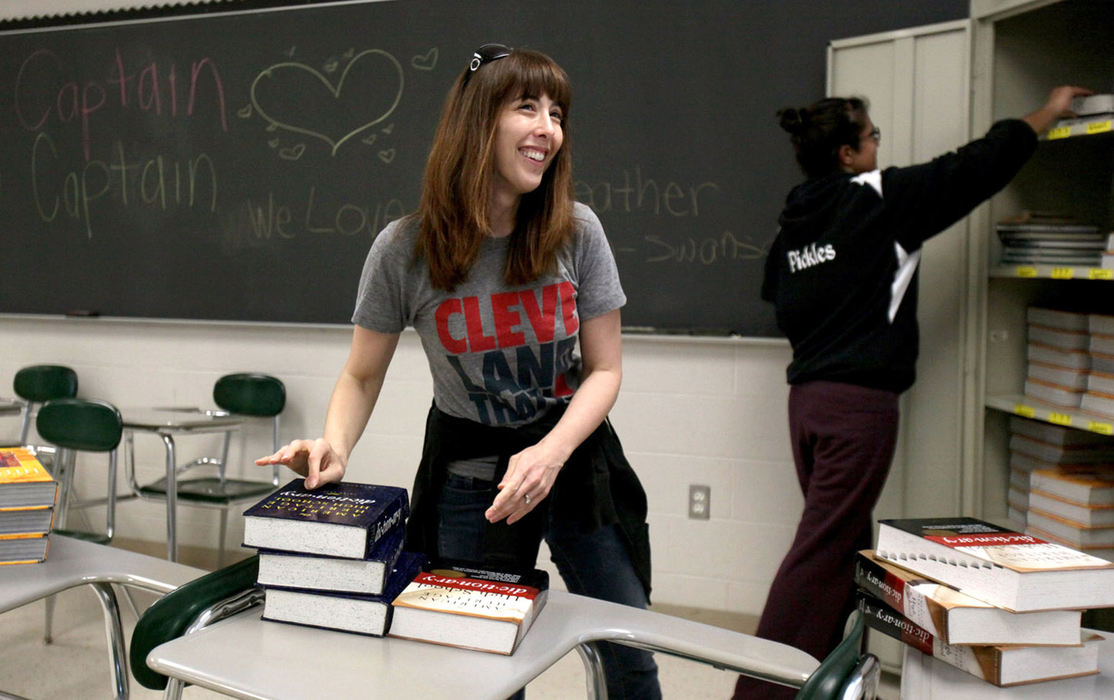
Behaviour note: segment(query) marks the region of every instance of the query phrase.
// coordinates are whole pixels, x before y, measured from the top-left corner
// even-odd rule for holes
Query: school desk
[[[408,697],[485,700],[506,698],[573,650],[591,641],[614,640],[661,651],[799,687],[819,664],[812,656],[791,647],[709,625],[553,590],[547,603],[513,655],[506,656],[400,639],[371,637],[329,630],[263,621],[260,608],[251,609],[154,648],[147,657],[148,666],[162,674],[238,698],[275,698],[338,697],[385,698]],[[602,680],[596,654],[587,646],[580,654],[586,663],[589,691]]]
[[[127,656],[117,600],[110,584],[125,585],[164,594],[187,582],[205,574],[203,570],[124,550],[58,535],[51,535],[46,561],[37,564],[0,566],[0,613],[28,604],[77,586],[88,585],[94,590],[103,608],[115,697],[128,697]]]
[[[178,559],[176,529],[177,496],[176,479],[177,461],[175,436],[225,432],[237,428],[243,421],[242,417],[230,415],[222,411],[208,411],[195,408],[121,408],[125,438],[126,457],[134,471],[134,433],[139,432],[157,435],[162,441],[165,451],[167,527],[167,559],[174,563]]]

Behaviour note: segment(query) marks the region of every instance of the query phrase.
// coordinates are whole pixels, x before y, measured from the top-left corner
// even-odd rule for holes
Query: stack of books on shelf
[[[1099,635],[1081,628],[1081,610],[1114,606],[1114,564],[1069,548],[969,517],[880,521],[877,551],[860,553],[857,563],[858,604],[869,626],[894,637],[919,652],[927,654],[997,686],[1009,686],[1097,674]]]
[[[1090,370],[1085,391],[1081,398],[1080,408],[1084,413],[1108,420],[1114,420],[1114,316],[1098,314],[1090,314],[1089,319],[1089,346]]]
[[[1114,465],[1067,473],[1050,470],[1034,470],[1030,476],[1029,508],[1026,532],[1047,540],[1068,546],[1114,562]]]
[[[263,619],[378,636],[385,635],[391,623],[392,601],[418,574],[427,559],[422,555],[403,551],[404,527],[410,509],[406,489],[388,486],[353,483],[329,484],[313,490],[305,489],[303,478],[297,478],[244,512],[244,545],[259,548],[259,571],[257,583],[265,589]]]
[[[1106,242],[1106,237],[1097,226],[1083,223],[1068,215],[1027,211],[1017,216],[1002,220],[996,224],[996,232],[1002,244],[1001,265],[1032,265],[1043,264],[1059,266],[1077,266],[1098,267]]]
[[[1024,388],[1025,396],[1060,408],[1079,409],[1087,385],[1088,375],[1091,368],[1089,318],[1085,313],[1033,306],[1026,308],[1028,366]]]
[[[0,448],[0,564],[30,564],[45,561],[49,548],[49,535],[52,529],[58,487],[51,475],[44,469],[30,449],[20,447],[16,448]]]
[[[1114,471],[1114,438],[1095,433],[1017,416],[1009,416],[1010,473],[1008,501],[1009,517],[1020,529],[1028,525],[1028,514],[1032,506],[1031,479],[1035,471],[1069,473],[1108,468]]]
[[[1104,269],[1114,269],[1114,232],[1111,232],[1107,237],[1106,245],[1101,257],[1101,267]]]

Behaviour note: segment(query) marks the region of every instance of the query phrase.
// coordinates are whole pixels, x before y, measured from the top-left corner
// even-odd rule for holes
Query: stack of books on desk
[[[547,572],[536,569],[521,571],[494,569],[482,564],[442,561],[418,575],[394,600],[394,616],[390,631],[390,636],[511,656],[547,602],[549,580]]]
[[[426,561],[425,556],[403,551],[404,527],[410,509],[406,489],[379,485],[352,483],[329,484],[313,490],[305,489],[304,480],[299,477],[245,511],[244,545],[259,548],[259,571],[257,583],[265,588],[264,619],[383,637],[391,625],[392,601],[417,575]]]
[[[20,448],[0,448],[0,564],[26,564],[37,563],[45,560],[49,549],[49,535],[52,529],[58,486],[50,474],[44,469],[30,449]]]
[[[860,553],[857,563],[858,603],[870,626],[900,640],[909,646],[1001,687],[1098,673],[1098,635],[1081,627],[1081,609],[1114,607],[1114,564],[1069,548],[971,518],[881,520],[876,551]]]

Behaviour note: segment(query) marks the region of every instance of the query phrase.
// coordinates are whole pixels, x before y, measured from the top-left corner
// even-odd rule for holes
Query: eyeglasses
[[[485,64],[507,57],[512,53],[513,49],[505,45],[497,43],[486,43],[477,48],[469,62],[468,71],[463,81],[466,85],[472,74]]]
[[[879,126],[874,126],[869,133],[869,137],[873,139],[875,142],[880,144],[881,136],[881,132]]]

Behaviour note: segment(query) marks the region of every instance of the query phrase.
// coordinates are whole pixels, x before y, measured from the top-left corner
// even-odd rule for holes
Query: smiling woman
[[[342,479],[353,446],[369,420],[403,328],[416,328],[434,379],[434,404],[428,415],[423,454],[412,492],[406,549],[492,569],[533,570],[543,537],[570,591],[643,608],[648,604],[650,576],[646,496],[607,420],[621,383],[620,309],[626,300],[603,228],[591,209],[574,201],[568,125],[571,92],[565,71],[542,53],[489,44],[478,49],[449,92],[427,162],[419,212],[388,225],[370,247],[359,286],[350,354],[331,398],[323,437],[295,441],[257,463],[287,465],[305,477],[308,488]],[[648,652],[606,643],[601,647],[610,693],[617,697],[660,698],[656,665]]]

